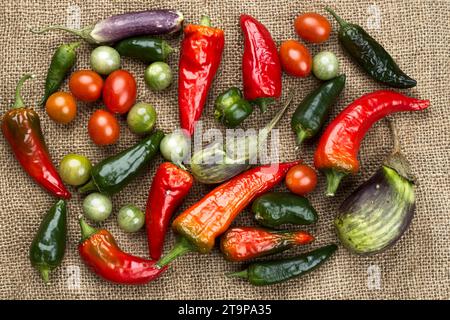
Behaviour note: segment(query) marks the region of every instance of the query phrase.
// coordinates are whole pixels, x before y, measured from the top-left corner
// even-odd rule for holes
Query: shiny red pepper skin
[[[208,92],[220,63],[224,44],[224,34],[223,30],[218,29],[202,25],[195,25],[189,24],[184,29],[184,39],[182,40],[179,64],[178,95],[178,100],[181,128],[186,130],[191,136],[194,132],[195,124],[200,118],[207,98]]]
[[[357,99],[344,109],[328,126],[322,136],[317,147],[314,158],[315,167],[320,170],[324,171],[327,176],[328,188],[327,194],[332,196],[338,187],[340,179],[347,174],[354,174],[358,172],[359,168],[359,162],[357,158],[360,144],[366,133],[376,121],[392,113],[404,111],[417,111],[425,109],[429,106],[429,100],[421,100],[409,97],[393,91],[385,90],[380,90],[365,95]]]
[[[284,251],[295,245],[304,245],[310,243],[314,240],[313,236],[307,232],[303,231],[289,232],[291,231],[275,231],[261,228],[251,227],[237,227],[228,230],[221,238],[221,250],[227,260],[236,262],[240,261],[244,261],[259,257]]]
[[[242,68],[244,95],[245,99],[252,101],[260,106],[264,112],[269,99],[276,99],[280,97],[282,89],[282,75],[281,66],[278,54],[277,47],[266,27],[249,15],[240,15],[240,23],[244,38],[244,51],[242,61]]]
[[[165,162],[158,167],[149,192],[146,209],[146,228],[148,239],[150,257],[153,259],[159,259],[162,252],[164,239],[172,216],[175,211],[188,193],[192,186],[193,182],[193,177],[188,172],[169,162]]]
[[[64,185],[54,165],[48,152],[42,132],[38,114],[32,109],[25,107],[20,96],[20,90],[22,85],[25,80],[32,76],[26,74],[19,82],[16,92],[16,101],[12,109],[6,112],[3,117],[1,126],[3,134],[9,143],[16,158],[24,169],[39,185],[58,198],[69,199],[71,195]]]
[[[94,273],[106,280],[119,284],[145,284],[159,277],[167,268],[157,268],[155,265],[156,261],[143,259],[139,257],[128,254],[122,251],[118,246],[114,238],[107,230],[103,229],[97,230],[89,226],[82,220],[79,221],[82,229],[82,240],[78,248],[80,256],[85,263],[92,269]]]

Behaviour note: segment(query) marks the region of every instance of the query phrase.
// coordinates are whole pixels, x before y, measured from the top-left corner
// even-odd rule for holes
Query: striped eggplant
[[[401,154],[397,136],[393,123],[391,123],[394,139],[394,151],[377,172],[356,190],[342,203],[338,215],[334,221],[338,236],[345,247],[356,254],[366,255],[378,253],[392,246],[403,234],[407,229],[414,215],[415,205],[414,179],[410,172],[409,165],[405,157]]]
[[[154,35],[171,34],[177,32],[181,29],[184,19],[183,14],[177,10],[160,9],[126,13],[112,16],[98,22],[96,24],[87,26],[81,29],[73,29],[64,26],[52,25],[39,30],[30,30],[34,33],[44,33],[51,30],[61,30],[69,32],[78,36],[90,43],[95,44],[109,44],[130,37],[142,35]]]

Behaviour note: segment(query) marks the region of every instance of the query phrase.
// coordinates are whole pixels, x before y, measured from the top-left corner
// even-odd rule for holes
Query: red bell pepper
[[[71,195],[64,185],[57,171],[52,162],[46,146],[42,132],[38,114],[32,108],[26,108],[20,93],[22,87],[25,81],[33,76],[28,74],[22,77],[18,83],[15,95],[15,102],[11,110],[5,113],[2,120],[2,132],[9,143],[16,158],[24,169],[39,185],[58,198],[69,199]]]
[[[327,180],[327,195],[334,196],[341,180],[345,175],[358,173],[359,168],[359,162],[357,158],[360,144],[366,133],[376,121],[392,113],[404,111],[416,111],[426,109],[429,105],[429,100],[421,100],[409,97],[393,91],[385,90],[380,90],[364,95],[353,102],[342,111],[328,126],[322,136],[317,147],[314,158],[315,167],[325,173]]]
[[[159,166],[152,183],[148,197],[146,209],[146,228],[147,232],[150,256],[153,259],[159,259],[162,252],[165,235],[172,215],[188,193],[193,183],[193,178],[188,172],[169,162],[165,162]]]
[[[143,259],[139,257],[128,254],[122,251],[118,246],[113,236],[105,229],[98,230],[88,225],[82,218],[80,222],[82,236],[82,240],[78,248],[80,256],[85,263],[99,276],[109,281],[120,284],[145,284],[155,279],[164,272],[167,268],[159,268],[155,265],[156,261]]]
[[[189,24],[184,29],[184,39],[182,40],[179,64],[178,95],[178,99],[181,127],[191,135],[193,134],[196,122],[200,119],[207,96],[220,62],[224,45],[224,34],[223,30],[210,27],[210,21],[208,17],[203,17],[200,25],[195,25]]]
[[[263,112],[267,109],[268,104],[280,97],[282,89],[282,75],[281,66],[276,45],[266,27],[249,15],[240,15],[240,23],[244,36],[244,52],[242,60],[242,68],[244,95],[245,99],[251,101],[259,106]]]

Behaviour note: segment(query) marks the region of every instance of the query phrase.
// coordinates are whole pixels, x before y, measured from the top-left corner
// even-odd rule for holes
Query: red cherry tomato
[[[316,187],[317,183],[317,176],[315,171],[310,167],[306,165],[300,164],[291,168],[288,172],[286,176],[285,182],[288,189],[295,194],[304,195],[312,191]]]
[[[128,112],[131,107],[135,104],[137,92],[136,87],[136,82],[134,78],[128,71],[122,70],[118,70],[113,72],[107,77],[103,90],[103,101],[105,105],[108,110],[114,113],[124,114]]]
[[[319,14],[315,13],[307,13],[300,15],[295,19],[294,26],[297,33],[303,40],[313,43],[321,43],[329,39],[330,34],[331,30],[331,25],[329,21],[323,16]]]
[[[75,72],[70,76],[69,83],[69,88],[73,96],[78,100],[86,102],[93,102],[99,99],[101,95],[102,91],[103,84],[103,80],[100,75],[93,71],[89,70],[80,70]]]
[[[282,66],[285,72],[293,76],[300,77],[307,77],[311,73],[312,63],[312,57],[309,51],[305,46],[298,42],[294,40],[287,40],[282,43],[280,47],[280,58]]]
[[[107,145],[114,144],[118,140],[120,132],[119,124],[116,118],[110,113],[104,110],[96,110],[92,115],[89,120],[88,127],[88,131],[91,138],[95,144],[100,145]]]

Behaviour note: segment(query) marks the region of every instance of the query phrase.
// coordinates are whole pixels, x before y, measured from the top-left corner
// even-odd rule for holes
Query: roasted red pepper
[[[169,162],[165,162],[159,166],[153,179],[147,202],[146,211],[146,228],[147,232],[150,256],[153,259],[159,259],[162,252],[165,235],[172,215],[188,193],[193,183],[193,178],[188,172]]]
[[[201,116],[203,108],[207,98],[208,92],[220,63],[224,44],[224,34],[223,30],[210,27],[210,21],[208,17],[203,17],[199,26],[190,24],[184,28],[184,38],[181,44],[181,50],[179,64],[178,95],[178,99],[181,127],[187,131],[191,136],[194,131],[195,125]]]
[[[291,231],[272,231],[267,229],[251,227],[236,227],[228,230],[221,238],[221,250],[227,260],[234,261],[244,261],[255,258],[284,251],[295,245],[304,245],[310,243],[314,240],[313,236],[307,232],[303,231],[289,232]]]
[[[28,74],[22,77],[18,83],[15,95],[15,102],[10,110],[4,114],[2,121],[2,132],[9,143],[16,158],[27,173],[40,185],[52,194],[59,198],[70,199],[71,195],[64,185],[57,171],[53,165],[44,140],[38,115],[33,109],[25,107],[20,91],[25,81],[33,76]]]
[[[214,189],[202,199],[179,215],[174,221],[172,225],[175,231],[180,234],[179,240],[171,252],[170,252],[158,261],[158,266],[165,266],[178,257],[188,252],[195,251],[202,253],[206,253],[210,252],[214,245],[216,238],[226,231],[239,213],[257,196],[271,189],[283,179],[289,169],[300,162],[296,161],[295,162],[267,165],[254,168],[243,173],[222,184]]]
[[[327,179],[327,195],[332,196],[334,195],[342,178],[347,175],[357,173],[359,169],[359,163],[357,157],[360,144],[366,133],[376,121],[392,113],[404,111],[416,111],[426,109],[429,105],[429,100],[421,100],[409,97],[393,91],[383,90],[379,90],[365,95],[354,101],[341,112],[327,127],[320,140],[314,158],[315,167],[324,172]]]
[[[244,95],[245,99],[251,101],[259,106],[263,112],[267,109],[268,104],[280,97],[282,89],[282,75],[281,66],[278,54],[277,47],[266,27],[249,15],[240,15],[240,23],[244,36],[244,52],[242,60],[242,68]]]
[[[114,238],[107,230],[103,229],[98,230],[90,226],[82,219],[80,219],[80,224],[82,236],[82,240],[78,247],[80,256],[85,263],[99,276],[109,281],[120,284],[145,284],[157,278],[167,268],[159,268],[155,266],[156,261],[143,259],[123,252],[118,246]]]

